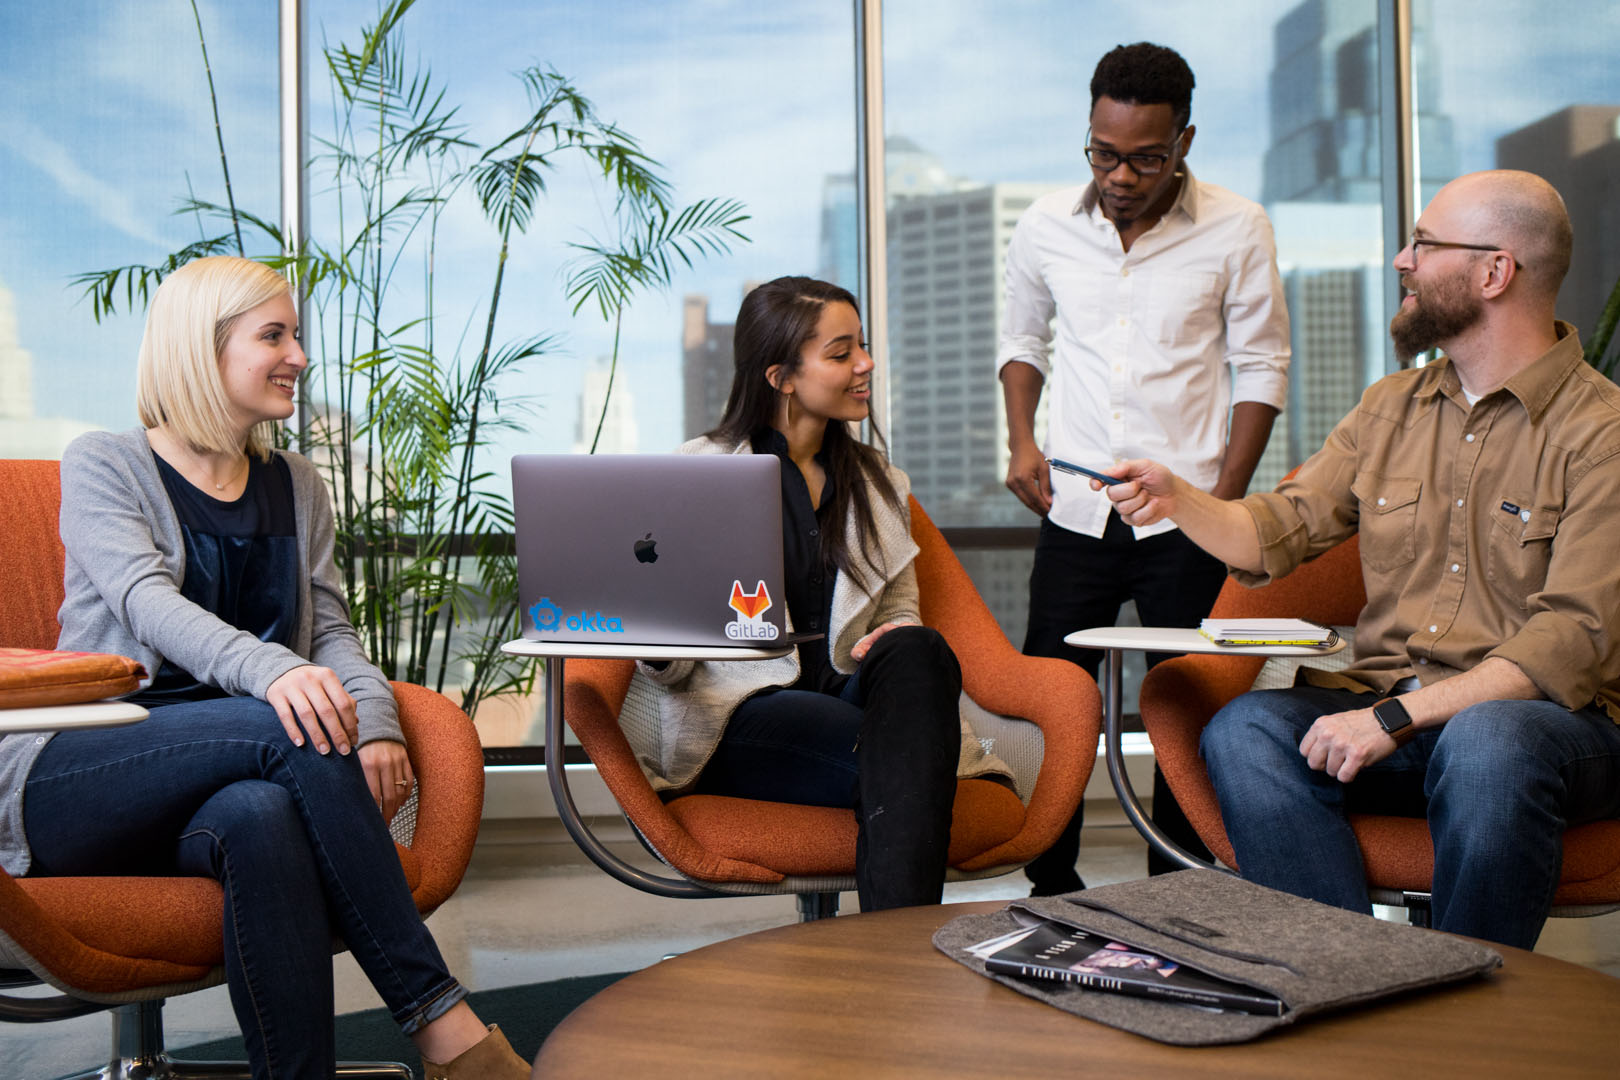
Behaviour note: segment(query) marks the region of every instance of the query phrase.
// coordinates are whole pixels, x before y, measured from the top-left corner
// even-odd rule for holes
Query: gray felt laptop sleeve
[[[1000,912],[960,916],[936,931],[932,943],[950,957],[1024,994],[1101,1023],[1173,1044],[1194,1045],[1241,1042],[1317,1013],[1487,973],[1502,964],[1502,956],[1490,948],[1443,933],[1386,922],[1275,891],[1215,870],[1186,870],[1162,876],[1084,890],[1062,897],[1021,899]],[[1017,928],[1016,907],[1274,994],[1287,1007],[1280,1017],[1215,1010],[988,972],[967,947]]]

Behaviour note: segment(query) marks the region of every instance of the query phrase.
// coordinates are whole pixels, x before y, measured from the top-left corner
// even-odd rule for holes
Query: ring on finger
[[[396,787],[409,787],[411,783],[407,780],[401,779],[394,782]]]

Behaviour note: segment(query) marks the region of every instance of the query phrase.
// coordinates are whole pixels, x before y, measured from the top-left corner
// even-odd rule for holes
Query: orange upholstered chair
[[[115,1007],[114,1051],[127,1061],[144,1061],[154,1077],[170,1075],[158,1068],[163,1049],[160,1009],[164,997],[214,985],[223,980],[222,891],[212,879],[159,877],[13,878],[0,872],[0,987],[46,982],[62,993],[50,998],[0,995],[0,1021],[42,1021]],[[419,789],[393,822],[396,846],[416,903],[425,915],[444,901],[458,886],[470,858],[481,812],[484,773],[478,737],[467,715],[441,695],[416,685],[393,683]],[[64,551],[58,536],[59,468],[55,461],[0,460],[0,489],[8,503],[0,527],[0,646],[53,648],[57,637],[56,613],[63,598]],[[400,1067],[380,1066],[371,1071],[347,1065],[344,1076],[409,1077]],[[131,812],[139,812],[139,792],[131,792]],[[230,1075],[211,1066],[209,1076]]]
[[[1017,793],[985,779],[958,781],[948,861],[951,879],[990,876],[1016,869],[1047,848],[1075,810],[1093,766],[1100,723],[1100,697],[1094,682],[1072,663],[1022,656],[1007,640],[949,546],[915,500],[911,500],[912,534],[920,549],[916,564],[923,622],[943,633],[959,659],[975,731],[1017,774]],[[855,816],[848,810],[690,794],[665,803],[646,781],[623,730],[633,724],[657,724],[656,689],[637,676],[630,661],[573,660],[567,664],[564,717],[647,847],[682,877],[664,879],[640,872],[616,859],[591,836],[567,798],[559,798],[559,810],[581,847],[609,873],[646,890],[672,896],[795,893],[805,919],[835,913],[837,892],[854,887]]]
[[[1198,751],[1202,728],[1223,705],[1252,687],[1266,661],[1262,658],[1198,655],[1168,660],[1149,671],[1142,688],[1139,707],[1160,768],[1186,815],[1207,846],[1223,862],[1236,868],[1233,850],[1224,829],[1215,793]],[[1326,625],[1353,626],[1365,601],[1357,537],[1353,536],[1278,581],[1254,590],[1228,580],[1214,606],[1212,617],[1302,617]],[[1369,884],[1375,902],[1410,905],[1421,922],[1425,910],[1433,871],[1433,850],[1425,819],[1380,815],[1352,815],[1350,821],[1361,848]],[[1555,898],[1555,915],[1590,915],[1620,907],[1620,821],[1602,821],[1567,830],[1561,883]]]

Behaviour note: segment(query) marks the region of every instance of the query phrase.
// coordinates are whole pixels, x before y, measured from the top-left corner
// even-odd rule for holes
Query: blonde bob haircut
[[[147,428],[165,424],[172,434],[199,452],[230,453],[240,450],[267,460],[274,441],[274,421],[257,424],[249,433],[245,447],[237,444],[218,361],[238,318],[245,313],[290,291],[288,281],[271,268],[241,257],[225,255],[192,260],[165,278],[152,299],[140,347],[137,374],[137,408],[140,421]]]

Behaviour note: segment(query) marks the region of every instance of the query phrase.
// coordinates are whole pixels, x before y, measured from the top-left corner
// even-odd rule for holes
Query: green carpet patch
[[[531,1061],[552,1029],[580,1004],[628,973],[607,973],[470,993],[468,1000],[483,1022],[499,1024],[517,1053]],[[337,1016],[335,1026],[338,1061],[399,1061],[415,1069],[420,1058],[410,1040],[403,1035],[386,1010],[382,1008]],[[247,1056],[240,1036],[170,1050],[170,1055],[177,1060],[240,1061]]]

